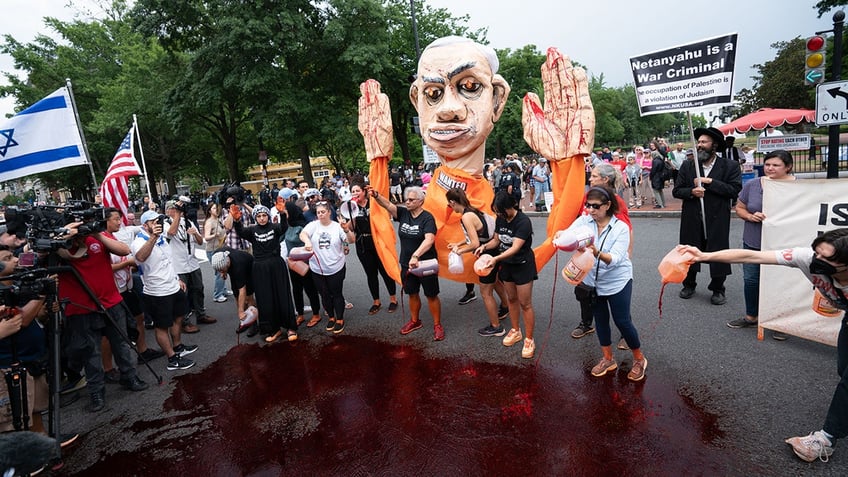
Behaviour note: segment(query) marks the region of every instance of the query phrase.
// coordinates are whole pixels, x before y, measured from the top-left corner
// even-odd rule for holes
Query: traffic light
[[[816,85],[824,82],[825,78],[825,64],[826,42],[825,38],[819,34],[811,37],[807,38],[806,43],[805,75],[804,77],[806,85]]]

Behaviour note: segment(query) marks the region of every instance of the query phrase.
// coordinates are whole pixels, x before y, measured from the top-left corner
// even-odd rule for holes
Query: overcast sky
[[[616,0],[522,0],[510,2],[483,0],[424,0],[430,7],[445,8],[456,16],[468,14],[472,28],[488,27],[488,39],[492,47],[516,49],[532,43],[541,52],[552,46],[584,65],[596,76],[603,74],[606,85],[615,87],[634,82],[629,63],[630,57],[735,32],[738,38],[734,84],[734,93],[753,84],[750,78],[755,72],[750,66],[763,63],[773,58],[775,51],[769,47],[774,42],[813,35],[816,31],[832,29],[832,12],[819,19],[813,7],[815,0],[712,0],[707,2],[647,0],[636,1]]]
[[[733,92],[752,85],[752,65],[773,59],[772,43],[797,37],[805,37],[832,27],[832,11],[819,20],[813,7],[815,0],[712,0],[708,2],[645,0],[638,1],[614,0],[590,0],[577,3],[572,0],[525,0],[506,2],[502,0],[424,0],[429,6],[445,8],[456,16],[469,14],[471,28],[488,27],[488,39],[494,48],[519,48],[531,43],[541,51],[553,46],[588,67],[590,73],[599,76],[602,72],[607,85],[615,87],[634,82],[628,61],[630,57],[733,32],[739,33]],[[67,6],[68,0],[2,0],[4,14],[0,16],[0,33],[10,34],[20,42],[30,42],[38,32],[53,34],[44,29],[43,16],[52,16],[67,20],[72,19],[75,11]],[[0,102],[0,118],[13,111],[15,102],[3,98]],[[0,55],[0,70],[7,73],[14,68],[9,55]],[[90,6],[96,3],[90,0],[74,0],[76,4]]]

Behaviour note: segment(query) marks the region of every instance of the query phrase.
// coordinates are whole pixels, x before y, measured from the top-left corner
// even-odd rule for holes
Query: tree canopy
[[[8,86],[0,87],[0,95],[14,96],[21,107],[32,104],[72,79],[82,124],[99,180],[133,119],[137,114],[149,179],[163,179],[173,193],[178,182],[190,177],[196,185],[241,180],[247,168],[256,163],[259,150],[266,150],[272,162],[300,160],[305,178],[312,179],[310,157],[326,155],[336,169],[348,171],[366,168],[363,144],[357,128],[359,84],[369,78],[377,79],[390,99],[396,144],[394,161],[421,162],[421,140],[409,127],[416,113],[409,99],[409,79],[416,73],[418,56],[408,0],[309,0],[238,2],[223,0],[135,0],[111,0],[104,18],[81,17],[67,22],[46,18],[47,32],[26,45],[5,34],[0,50],[13,58],[16,68],[27,75],[22,79],[7,72]],[[590,91],[596,115],[596,145],[622,146],[644,142],[652,137],[684,133],[682,114],[639,115],[634,86],[608,87],[602,74],[591,78]],[[533,153],[523,139],[521,120],[522,98],[529,90],[543,96],[540,68],[546,57],[534,44],[519,48],[499,50],[500,72],[513,89],[502,116],[487,143],[487,157]],[[753,107],[764,102],[801,107],[810,96],[787,78],[801,78],[798,39],[776,44],[777,57],[759,66],[757,88],[741,95]],[[458,34],[486,44],[486,30],[470,30],[467,16],[453,16],[447,9],[432,8],[422,0],[413,0],[420,49],[439,37]],[[39,175],[48,187],[69,187],[75,194],[88,188],[89,174],[70,169]]]

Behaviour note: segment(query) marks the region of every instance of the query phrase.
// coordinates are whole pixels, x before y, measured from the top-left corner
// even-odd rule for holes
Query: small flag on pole
[[[120,146],[110,165],[100,189],[100,193],[104,207],[116,207],[122,211],[124,224],[128,224],[127,216],[129,199],[127,177],[143,175],[134,157],[134,125],[129,131]]]
[[[88,164],[67,87],[63,87],[9,119],[0,120],[0,182],[67,167]]]

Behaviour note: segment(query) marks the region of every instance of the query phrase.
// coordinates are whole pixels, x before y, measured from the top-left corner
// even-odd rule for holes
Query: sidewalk
[[[672,197],[672,187],[668,186],[664,191],[666,207],[662,209],[655,209],[653,206],[652,196],[641,208],[632,208],[628,210],[631,217],[663,217],[667,218],[676,217],[680,217],[682,204],[682,200]],[[549,212],[537,212],[528,191],[525,192],[521,202],[521,206],[526,215],[533,217],[546,217]]]

